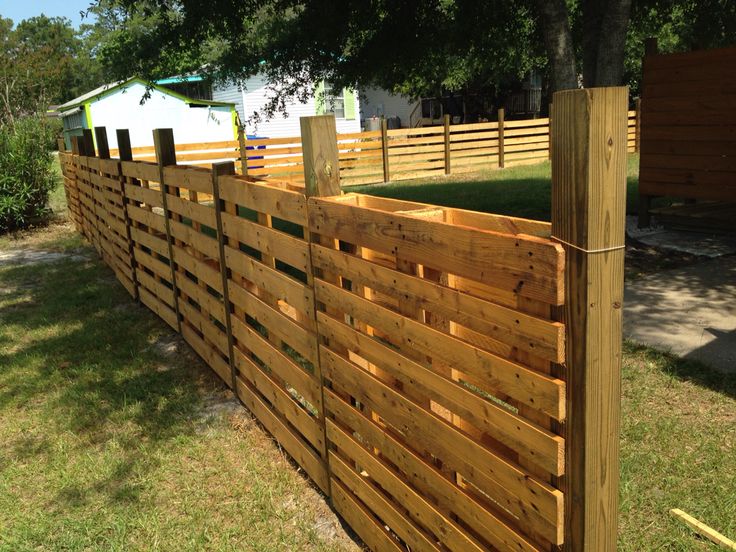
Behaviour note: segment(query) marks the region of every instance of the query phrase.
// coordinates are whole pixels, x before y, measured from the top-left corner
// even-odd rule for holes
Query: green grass
[[[732,539],[736,537],[736,374],[728,375],[719,374],[700,364],[627,342],[624,346],[623,378],[619,549],[631,551],[667,550],[686,551],[715,550],[715,546],[696,536],[686,526],[667,515],[671,508],[680,508]]]
[[[90,259],[23,266],[0,266],[0,516],[0,551],[46,550],[356,550],[318,494],[266,434],[226,392],[221,382],[146,308],[136,305],[87,246],[80,249]],[[168,356],[162,343],[178,346],[178,353]],[[46,251],[55,241],[34,244]]]
[[[464,175],[402,181],[385,184],[345,187],[346,192],[357,192],[379,196],[427,203],[445,206],[550,221],[551,195],[551,166],[548,161],[538,164],[482,171],[469,175]],[[627,183],[627,212],[636,213],[638,181],[638,155],[633,154],[628,156]]]

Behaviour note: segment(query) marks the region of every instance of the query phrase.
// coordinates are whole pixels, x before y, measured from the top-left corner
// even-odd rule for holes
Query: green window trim
[[[342,109],[337,111],[342,111],[342,116],[336,117],[342,120],[352,120],[356,119],[357,111],[357,92],[348,88],[342,89],[342,96],[339,98],[342,102]],[[326,104],[327,99],[325,93],[327,87],[325,81],[321,80],[317,85],[315,89],[315,111],[317,115],[321,115],[335,111],[327,109]]]
[[[91,114],[91,102],[84,103],[84,108],[86,124],[86,128],[91,130],[92,132],[93,143],[95,148],[97,147],[93,124]]]
[[[343,90],[344,102],[344,115],[346,120],[354,120],[356,117],[356,91],[346,88]]]

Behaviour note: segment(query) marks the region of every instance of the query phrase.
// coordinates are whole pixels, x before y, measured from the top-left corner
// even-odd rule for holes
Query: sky
[[[44,14],[50,17],[55,16],[63,16],[68,18],[72,21],[72,25],[76,28],[82,23],[82,18],[80,12],[86,10],[90,5],[93,0],[0,0],[0,15],[5,18],[11,18],[16,24],[24,19],[39,15]],[[85,18],[83,22],[87,23],[91,22],[90,18]]]

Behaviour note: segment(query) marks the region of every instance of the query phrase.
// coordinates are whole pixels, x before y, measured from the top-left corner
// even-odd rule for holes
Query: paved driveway
[[[627,283],[625,288],[624,335],[632,340],[666,350],[686,358],[696,359],[723,372],[736,373],[736,254],[702,262],[695,265],[651,274]]]

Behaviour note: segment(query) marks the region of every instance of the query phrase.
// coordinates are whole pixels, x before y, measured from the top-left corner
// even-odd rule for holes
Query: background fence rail
[[[550,235],[560,225],[355,194],[339,195],[339,177],[355,169],[354,179],[363,178],[362,167],[394,165],[398,174],[444,170],[451,144],[462,144],[469,160],[493,154],[487,140],[512,140],[520,125],[431,129],[419,133],[378,131],[367,137],[335,137],[334,119],[325,116],[302,119],[302,184],[238,175],[233,161],[217,163],[210,169],[180,165],[171,129],[154,130],[154,161],[134,160],[121,130],[121,160],[109,159],[103,146],[96,157],[90,139],[74,139],[73,151],[60,153],[71,217],[130,293],[177,330],[332,501],[333,505],[373,550],[548,550],[562,546],[572,550],[614,550],[616,519],[607,512],[603,528],[573,524],[577,507],[592,516],[601,503],[614,501],[617,467],[594,446],[582,461],[567,443],[584,437],[570,430],[570,424],[606,434],[618,428],[615,404],[602,418],[596,406],[583,402],[584,389],[570,388],[569,364],[573,361],[583,383],[594,381],[600,364],[615,378],[618,359],[613,345],[581,362],[579,342],[568,339],[568,326],[598,333],[597,323],[616,329],[605,317],[619,307],[589,302],[591,290],[619,288],[611,282],[623,277],[619,257],[606,254],[606,271],[580,274],[567,266],[569,251]],[[572,187],[594,192],[624,185],[626,134],[621,120],[601,118],[605,135],[579,136],[585,101],[595,103],[594,115],[624,112],[625,90],[614,96],[581,96],[581,105],[560,102],[557,159],[578,163],[613,163],[602,180],[563,181],[560,198],[572,193]],[[585,232],[603,249],[621,236],[604,228],[612,214],[622,215],[623,193],[607,194],[584,220]],[[598,148],[579,148],[565,138],[568,133],[614,147],[617,154],[597,159]],[[534,158],[545,149],[542,131],[516,152]],[[442,165],[417,168],[416,147]],[[576,262],[587,267],[587,243],[576,244]],[[606,465],[605,485],[588,469]],[[386,154],[381,145],[388,135],[393,142]]]
[[[499,122],[490,122],[450,125],[448,115],[445,126],[393,129],[386,129],[384,120],[382,130],[337,135],[342,186],[378,183],[478,171],[540,162],[551,158],[550,137],[550,118],[504,121],[504,109],[499,109]],[[176,144],[177,163],[206,167],[225,161],[237,161],[236,170],[242,174],[244,168],[247,175],[270,180],[287,181],[295,185],[303,184],[304,168],[300,135],[291,137],[243,139],[241,141]],[[627,112],[627,152],[639,152],[639,106]],[[133,157],[138,160],[155,161],[154,146],[132,148]],[[111,150],[113,156],[118,155],[118,150]]]

